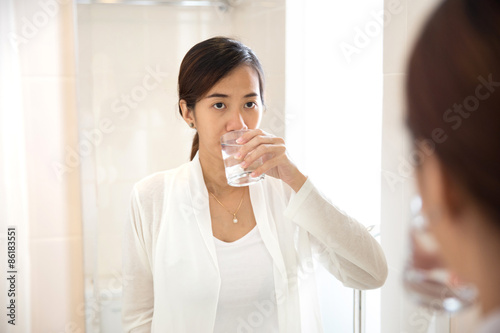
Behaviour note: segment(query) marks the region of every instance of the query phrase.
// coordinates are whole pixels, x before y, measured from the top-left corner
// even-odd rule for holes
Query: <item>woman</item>
[[[386,261],[380,246],[363,226],[338,210],[322,196],[307,177],[289,160],[283,139],[259,130],[263,107],[264,78],[259,60],[250,49],[235,40],[218,37],[201,42],[188,51],[180,67],[179,80],[179,110],[187,125],[196,130],[190,162],[172,170],[156,173],[138,182],[133,188],[130,221],[125,227],[124,274],[131,282],[124,286],[124,324],[127,331],[142,332],[156,331],[161,332],[322,332],[312,264],[312,254],[317,255],[326,268],[347,286],[362,289],[375,288],[382,285],[387,275]],[[250,129],[242,137],[241,160],[248,165],[261,156],[266,162],[255,171],[255,175],[268,174],[261,182],[245,187],[232,187],[227,184],[219,139],[228,131]]]
[[[416,169],[419,189],[423,203],[422,210],[439,245],[442,258],[453,272],[477,285],[483,320],[478,332],[500,332],[500,121],[500,2],[492,0],[473,1],[451,0],[443,2],[428,21],[415,46],[409,64],[407,87],[408,125],[415,142],[427,146],[427,154],[422,154],[423,160]]]

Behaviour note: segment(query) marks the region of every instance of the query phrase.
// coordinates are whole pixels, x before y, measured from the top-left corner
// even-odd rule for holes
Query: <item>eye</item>
[[[245,104],[245,108],[254,108],[256,107],[256,103],[254,102],[248,102],[246,103]]]
[[[212,106],[216,109],[223,109],[225,107],[224,103],[220,102],[218,103],[216,103]]]

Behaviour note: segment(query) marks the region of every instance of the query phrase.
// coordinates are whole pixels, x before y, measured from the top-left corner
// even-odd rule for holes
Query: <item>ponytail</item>
[[[197,131],[193,139],[191,154],[190,160],[194,160],[193,159],[198,151],[199,149],[199,136]]]

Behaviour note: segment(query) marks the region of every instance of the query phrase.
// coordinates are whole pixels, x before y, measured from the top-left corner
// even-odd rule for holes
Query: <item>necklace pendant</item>
[[[233,216],[233,223],[237,223],[238,221],[239,220],[235,217],[237,216]]]

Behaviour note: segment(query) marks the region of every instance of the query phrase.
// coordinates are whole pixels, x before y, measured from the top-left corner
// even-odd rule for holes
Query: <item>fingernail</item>
[[[256,177],[257,175],[258,174],[254,171],[255,172],[252,172],[250,176],[252,177]]]
[[[242,137],[239,137],[236,141],[236,143],[240,143],[239,144],[243,142],[243,141]]]
[[[241,159],[241,152],[240,154],[239,152],[235,154],[234,157],[234,158],[239,159]]]

